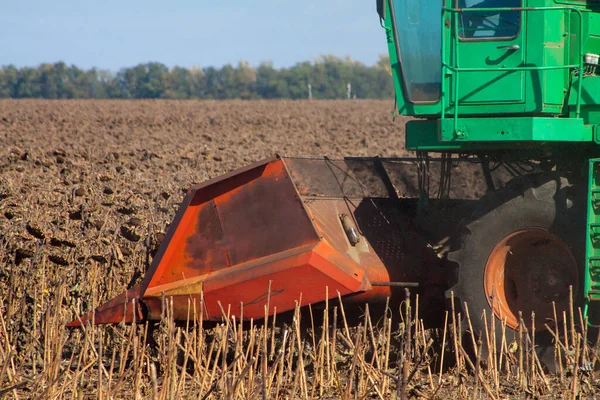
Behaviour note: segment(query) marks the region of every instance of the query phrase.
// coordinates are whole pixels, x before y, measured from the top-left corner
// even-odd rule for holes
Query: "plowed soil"
[[[392,101],[260,101],[256,102],[98,101],[1,101],[0,106],[0,226],[3,244],[1,256],[5,266],[0,273],[0,291],[6,291],[13,274],[23,274],[24,281],[41,283],[38,269],[21,268],[43,262],[50,268],[64,269],[60,278],[72,283],[72,295],[85,299],[93,290],[101,289],[103,298],[119,292],[124,284],[140,273],[147,242],[158,244],[187,187],[274,154],[341,157],[347,155],[403,156],[407,154],[403,149],[403,120],[391,121]],[[93,289],[86,274],[86,264],[119,260],[119,268],[110,268],[111,279],[103,279]],[[39,290],[49,290],[54,283],[45,281]]]

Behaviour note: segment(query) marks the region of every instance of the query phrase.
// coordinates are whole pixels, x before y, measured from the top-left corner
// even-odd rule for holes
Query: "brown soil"
[[[128,235],[123,228],[135,215],[139,231],[164,231],[187,187],[276,153],[291,155],[327,155],[331,157],[375,155],[403,156],[403,121],[391,122],[392,102],[380,101],[297,102],[289,101],[233,102],[116,101],[1,101],[0,106],[0,161],[1,225],[8,258],[16,257],[22,262],[31,251],[39,258],[50,258],[63,267],[89,262],[88,256],[106,257],[116,245],[133,254],[139,251],[140,235]],[[74,247],[62,245],[60,241],[69,241]],[[39,230],[38,239],[30,230]]]
[[[99,284],[117,291],[143,263],[144,241],[148,236],[156,243],[170,221],[187,187],[274,154],[341,157],[347,155],[403,156],[403,120],[391,121],[391,101],[290,101],[224,102],[206,101],[1,101],[0,107],[0,226],[4,243],[3,261],[9,266],[43,260],[58,268],[64,268],[68,279],[77,278],[83,298],[90,289],[82,275],[87,263],[108,260],[118,251],[124,267],[113,271],[118,279],[104,280]],[[115,294],[109,289],[101,298]]]

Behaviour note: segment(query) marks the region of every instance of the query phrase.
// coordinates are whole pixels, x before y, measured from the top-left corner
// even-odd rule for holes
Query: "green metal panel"
[[[445,151],[457,151],[464,152],[470,149],[480,149],[479,144],[468,142],[455,142],[449,143],[440,141],[439,132],[439,120],[413,120],[406,123],[405,131],[406,149],[420,151],[440,151],[441,148]]]
[[[570,43],[566,35],[570,28],[570,12],[553,11],[547,12],[528,13],[528,20],[531,21],[532,27],[537,26],[542,29],[527,29],[527,35],[529,44],[528,53],[529,60],[542,59],[542,66],[561,66],[571,64],[569,59]],[[527,95],[530,104],[528,109],[538,109],[545,113],[562,114],[566,90],[570,76],[569,69],[554,69],[539,72],[533,71],[529,75],[530,89]],[[543,44],[535,46],[535,42]],[[565,27],[559,30],[555,27]],[[574,57],[573,63],[578,59]],[[535,100],[541,98],[541,102]]]
[[[462,118],[458,120],[457,128],[455,132],[455,121],[451,119],[440,120],[440,141],[462,141],[485,142],[518,141],[562,141],[577,142],[593,140],[591,126],[584,127],[582,119],[574,118],[530,117],[495,118],[477,118]]]
[[[449,39],[444,42],[448,49],[443,61],[448,63],[457,68],[474,68],[483,70],[461,74],[455,73],[449,75],[447,81],[449,97],[449,102],[452,106],[458,101],[460,105],[476,104],[480,105],[506,103],[525,103],[525,72],[520,70],[504,71],[488,71],[492,68],[517,68],[525,63],[526,48],[525,33],[527,24],[525,18],[519,17],[519,22],[512,21],[504,23],[505,31],[497,31],[485,27],[481,28],[477,23],[472,23],[478,28],[472,28],[472,34],[481,36],[468,37],[466,25],[472,20],[479,21],[487,14],[471,13],[450,13],[452,32],[448,26],[444,36]],[[499,16],[497,21],[489,21],[501,27],[504,19]],[[519,15],[519,12],[506,12],[502,14]],[[513,0],[514,5],[519,5],[520,1]],[[460,79],[460,85],[456,84],[455,79]]]
[[[459,131],[460,135],[456,135],[454,129],[454,119],[409,121],[406,126],[406,147],[411,150],[430,151],[457,151],[464,152],[468,150],[489,149],[516,149],[514,142],[527,143],[535,147],[535,143],[564,142],[590,142],[594,140],[594,131],[590,125],[584,125],[581,119],[542,117],[487,118],[479,117],[477,118],[461,118],[458,122]]]
[[[588,124],[600,124],[600,76],[587,76],[582,80],[581,99],[582,101],[581,116]],[[577,92],[571,91],[568,99],[569,111],[571,115],[574,115],[575,106],[577,98]],[[573,85],[578,85],[580,80],[575,80]]]

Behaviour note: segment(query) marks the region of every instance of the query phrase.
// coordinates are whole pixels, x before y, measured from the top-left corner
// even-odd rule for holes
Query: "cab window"
[[[459,18],[459,34],[461,39],[494,39],[511,38],[515,37],[519,34],[521,25],[521,11],[489,11],[483,12],[470,11],[460,13]],[[522,0],[457,0],[458,8],[497,8],[522,7]]]

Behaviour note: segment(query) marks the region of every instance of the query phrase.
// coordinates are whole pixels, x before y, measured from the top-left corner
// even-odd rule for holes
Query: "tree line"
[[[94,68],[86,70],[60,62],[42,64],[37,67],[16,67],[12,65],[0,67],[0,98],[90,99],[305,99],[310,97],[314,99],[331,99],[354,98],[368,99],[393,98],[394,92],[388,58],[383,56],[371,67],[347,58],[326,55],[313,62],[300,62],[289,68],[276,68],[270,63],[262,63],[256,67],[242,61],[235,65],[226,65],[220,68],[211,67],[199,68],[168,67],[158,62],[151,62],[120,70],[115,73]]]

